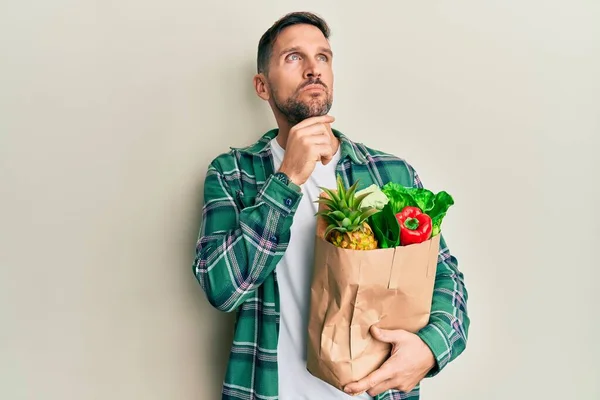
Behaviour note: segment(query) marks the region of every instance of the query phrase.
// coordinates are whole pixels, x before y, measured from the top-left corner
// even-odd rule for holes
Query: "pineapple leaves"
[[[345,190],[342,180],[341,176],[339,175],[338,174],[336,182],[337,184],[337,189],[338,193],[343,194]]]
[[[357,209],[361,206],[360,205],[365,198],[371,194],[369,193],[363,193],[355,197],[354,203],[353,207]]]
[[[331,220],[336,222],[340,222],[343,221],[346,216],[343,212],[337,210],[335,211],[324,210],[317,213],[316,216],[322,216],[326,217]]]
[[[348,196],[346,192],[345,188],[340,175],[338,175],[337,180],[337,190],[339,197],[339,201],[340,205],[344,208],[348,208],[349,206],[348,201],[347,203]]]
[[[315,202],[323,204],[326,206],[330,209],[335,209],[336,205],[335,201],[330,199],[325,198],[321,198]]]
[[[339,203],[340,199],[338,195],[333,191],[327,188],[323,187],[319,188],[324,191],[333,202],[335,202],[335,204]]]
[[[347,232],[346,231],[346,229],[342,227],[330,225],[331,226],[328,226],[324,234],[324,237],[327,238],[329,234],[333,231]]]
[[[367,209],[367,210],[363,212],[360,216],[360,219],[364,221],[365,220],[366,220],[373,215],[378,213],[382,210],[376,209]]]
[[[348,200],[354,198],[357,187],[357,183],[355,183],[349,188],[344,197]],[[347,203],[348,207],[354,208],[354,202],[353,204]]]
[[[345,220],[343,219],[347,216],[344,213],[338,210],[331,212],[331,214],[336,220],[340,221]]]
[[[336,189],[330,189],[325,187],[321,187],[323,193],[316,202],[323,206],[316,215],[321,218],[327,223],[324,234],[324,238],[334,244],[344,248],[359,249],[372,249],[377,247],[377,243],[372,228],[367,220],[381,210],[373,207],[361,208],[361,202],[369,193],[357,195],[358,181],[346,189],[342,177],[338,175],[336,181]],[[341,239],[343,234],[346,239]]]
[[[340,222],[341,221],[339,221],[328,213],[326,212],[319,212],[321,213],[317,213],[316,215],[321,217],[324,218],[328,225],[338,226]]]

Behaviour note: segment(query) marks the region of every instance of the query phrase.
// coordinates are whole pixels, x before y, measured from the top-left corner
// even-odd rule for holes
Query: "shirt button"
[[[270,241],[276,243],[277,241],[277,237],[273,235],[270,237]]]
[[[292,199],[288,198],[286,199],[285,200],[285,205],[289,207],[291,207],[293,202]]]

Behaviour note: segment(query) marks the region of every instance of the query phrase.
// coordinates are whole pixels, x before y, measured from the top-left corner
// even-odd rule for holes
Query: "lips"
[[[300,91],[306,91],[319,90],[324,91],[326,90],[324,86],[320,84],[310,84],[306,86]]]

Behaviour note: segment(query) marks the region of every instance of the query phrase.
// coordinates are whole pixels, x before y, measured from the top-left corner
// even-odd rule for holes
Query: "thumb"
[[[375,339],[383,342],[388,343],[394,344],[402,342],[406,337],[409,332],[401,329],[387,330],[389,329],[383,329],[376,326],[371,326],[371,332]]]

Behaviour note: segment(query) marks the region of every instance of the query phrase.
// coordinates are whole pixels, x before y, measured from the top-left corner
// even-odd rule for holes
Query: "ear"
[[[254,76],[253,83],[257,94],[261,99],[265,100],[269,100],[270,97],[268,87],[268,83],[263,73],[259,73]]]

